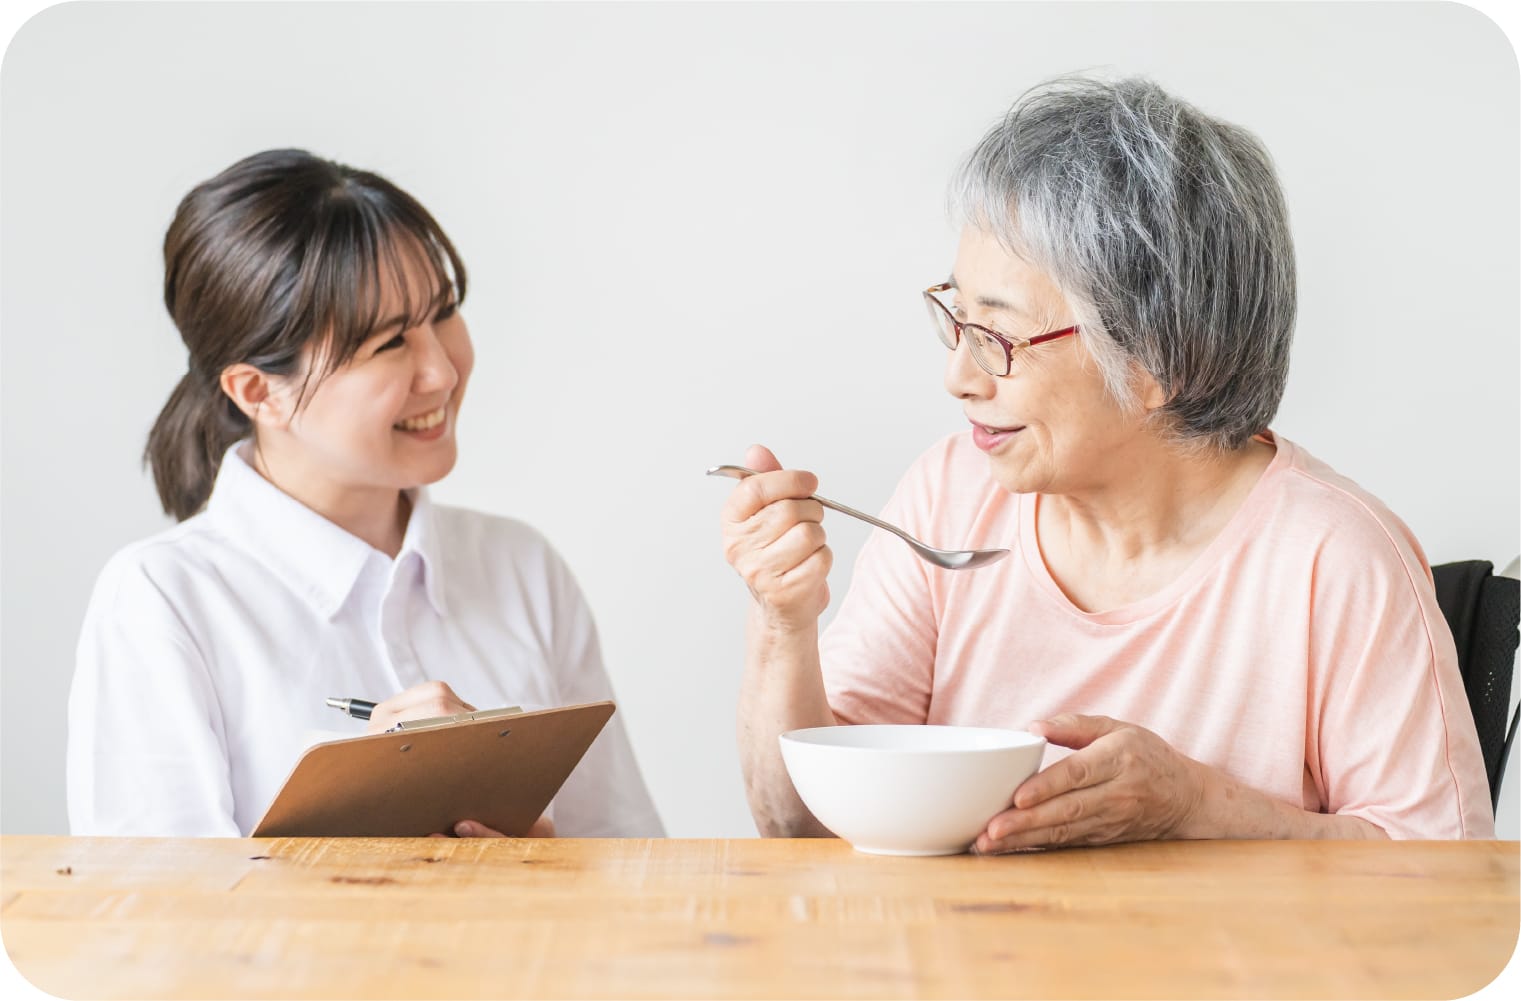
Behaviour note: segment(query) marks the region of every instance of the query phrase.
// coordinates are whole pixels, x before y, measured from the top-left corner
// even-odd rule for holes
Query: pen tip
[[[344,700],[337,698],[326,698],[326,705],[336,709],[344,709]]]

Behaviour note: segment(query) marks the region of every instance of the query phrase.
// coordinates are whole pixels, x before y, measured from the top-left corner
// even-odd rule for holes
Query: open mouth
[[[446,418],[446,407],[441,407],[436,410],[399,421],[392,426],[396,429],[407,431],[427,431],[440,425]]]

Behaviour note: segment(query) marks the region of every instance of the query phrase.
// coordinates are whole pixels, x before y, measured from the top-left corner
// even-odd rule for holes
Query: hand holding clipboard
[[[447,830],[466,817],[507,836],[526,836],[614,712],[613,702],[596,703],[528,712],[500,709],[407,721],[398,730],[314,745],[305,752],[251,836],[423,836]]]
[[[460,699],[446,682],[432,681],[406,690],[380,703],[360,698],[327,698],[326,704],[354,719],[369,721],[379,713],[379,717],[369,729],[370,733],[388,732],[447,722],[461,722],[471,713],[475,712],[474,707]],[[454,824],[450,832],[457,837],[504,837],[508,835],[466,817]],[[535,822],[525,836],[532,837],[553,837],[555,827],[546,815]],[[381,725],[389,717],[410,715],[421,709],[444,714],[401,720],[388,727]],[[505,715],[522,711],[518,706],[494,711],[494,715]],[[440,832],[429,836],[441,837],[446,835]]]

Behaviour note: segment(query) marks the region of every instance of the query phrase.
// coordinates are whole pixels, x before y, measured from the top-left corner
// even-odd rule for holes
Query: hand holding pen
[[[368,720],[367,733],[383,733],[402,721],[449,716],[476,711],[476,707],[462,701],[446,682],[430,681],[410,688],[378,703],[358,698],[327,698],[327,704],[354,718]]]

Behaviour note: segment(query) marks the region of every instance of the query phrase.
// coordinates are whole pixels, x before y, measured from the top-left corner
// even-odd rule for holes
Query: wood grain
[[[840,998],[1023,997],[1197,998],[1260,997],[1421,998],[1463,996],[1487,984],[1509,959],[1519,931],[1517,842],[1211,842],[1147,844],[997,857],[888,858],[859,855],[836,840],[92,839],[8,836],[0,839],[0,929],[13,962],[35,985],[62,997]]]

